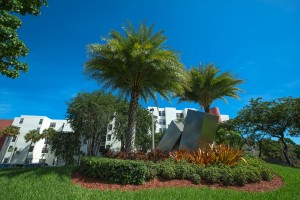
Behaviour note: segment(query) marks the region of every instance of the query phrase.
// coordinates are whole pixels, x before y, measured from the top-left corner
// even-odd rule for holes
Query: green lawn
[[[272,169],[284,179],[286,183],[284,187],[275,191],[261,193],[239,192],[230,190],[222,189],[196,188],[172,188],[125,192],[117,191],[105,191],[89,190],[72,184],[70,178],[73,168],[69,167],[60,167],[38,168],[4,169],[0,170],[0,200],[6,200],[29,199],[33,200],[38,199],[89,199],[97,200],[108,199],[112,200],[123,199],[157,199],[161,200],[168,199],[230,199],[230,200],[237,199],[278,199],[282,200],[291,199],[300,199],[300,169],[286,167],[275,165],[271,165]]]

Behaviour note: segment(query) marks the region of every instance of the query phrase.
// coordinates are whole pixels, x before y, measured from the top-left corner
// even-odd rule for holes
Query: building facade
[[[156,108],[158,107],[148,107],[149,112],[153,112],[153,115],[156,116],[157,123],[155,132],[165,132],[167,129],[172,120],[176,121],[178,120],[182,120],[186,117],[188,109],[192,110],[196,110],[197,112],[197,109],[193,108],[186,108],[182,110],[178,110],[174,107]],[[229,115],[223,115],[217,114],[218,115],[219,115],[220,122],[226,121],[229,120]],[[211,111],[220,110],[217,108],[212,108]],[[215,114],[215,113],[212,112],[212,114]]]
[[[19,134],[16,138],[10,137],[6,137],[2,145],[2,149],[0,152],[0,163],[46,163],[49,165],[59,165],[60,163],[54,155],[50,150],[46,144],[46,140],[42,139],[35,143],[31,143],[31,141],[26,142],[24,136],[31,130],[38,130],[41,134],[45,129],[52,128],[57,131],[72,132],[72,129],[67,121],[68,120],[54,120],[49,118],[45,116],[36,116],[22,115],[19,117],[17,117],[12,120],[10,125],[20,127]],[[108,131],[106,136],[105,141],[100,144],[102,150],[106,148],[117,148],[120,146],[120,142],[115,140],[112,133],[113,131],[114,120],[108,126]],[[82,144],[81,150],[85,153],[87,152],[87,145]]]

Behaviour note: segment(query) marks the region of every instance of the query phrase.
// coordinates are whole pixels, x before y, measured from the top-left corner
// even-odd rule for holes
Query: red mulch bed
[[[205,184],[203,183],[199,185],[194,185],[191,181],[185,180],[171,180],[165,181],[154,179],[141,185],[133,185],[129,184],[125,185],[104,183],[100,180],[88,177],[83,175],[76,171],[72,176],[72,182],[81,186],[89,189],[108,190],[115,190],[132,191],[136,190],[149,189],[167,187],[189,187],[198,188],[202,187],[219,188],[233,189],[233,190],[253,192],[261,192],[274,190],[279,188],[283,186],[284,184],[283,180],[279,176],[275,175],[272,181],[262,181],[258,183],[251,183],[244,186],[224,186],[220,184]]]

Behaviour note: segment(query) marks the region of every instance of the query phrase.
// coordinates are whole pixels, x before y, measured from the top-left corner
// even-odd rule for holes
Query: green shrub
[[[220,174],[221,172],[220,182],[224,185],[228,186],[229,185],[234,185],[234,174],[232,168],[231,168],[227,166],[223,166],[221,169]]]
[[[247,172],[247,183],[251,183],[260,182],[262,180],[261,173],[259,169],[253,166],[248,166],[247,169],[246,174]]]
[[[204,168],[201,175],[200,176],[205,180],[206,180],[207,183],[211,183],[212,184],[220,182],[221,176],[221,169],[217,167],[207,167],[209,168]]]
[[[145,181],[149,181],[157,177],[158,171],[158,169],[156,168],[158,168],[156,164],[150,161],[149,162],[145,162],[145,164],[147,168],[146,174],[145,177]]]
[[[157,162],[158,172],[158,176],[164,179],[171,180],[169,179],[174,179],[176,178],[176,174],[175,167],[176,163],[172,160],[168,159],[167,160],[159,162],[158,164]]]
[[[80,168],[81,172],[88,176],[101,179],[106,182],[126,184],[130,183],[137,184],[141,184],[144,182],[147,172],[147,168],[144,162],[138,161],[126,160],[112,159],[102,158],[84,157],[81,162]]]
[[[189,163],[185,161],[181,161],[177,163],[176,162],[175,168],[176,178],[179,179],[190,179],[191,176],[196,173],[196,170],[194,166]]]
[[[242,186],[246,184],[247,182],[247,171],[245,167],[237,166],[239,167],[234,168],[233,171],[233,175],[234,183],[237,185]]]
[[[260,174],[262,180],[271,181],[273,177],[273,173],[269,166],[268,166],[266,162],[265,162],[259,158],[251,156],[250,156],[246,158],[247,163],[241,163],[241,165],[246,165],[251,166],[257,169]]]
[[[196,184],[200,184],[201,182],[201,176],[198,174],[192,174],[190,178],[193,183]]]

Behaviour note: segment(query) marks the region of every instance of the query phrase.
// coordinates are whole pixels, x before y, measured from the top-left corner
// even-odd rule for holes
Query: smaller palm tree
[[[54,134],[55,136],[56,132],[53,128],[47,128],[49,129],[45,129],[40,136],[41,139],[45,139],[46,140],[45,143],[46,144],[45,147],[46,151],[48,149],[49,139],[51,139],[53,136]]]
[[[17,142],[19,134],[20,127],[19,127],[12,125],[10,126],[9,126],[5,128],[2,130],[0,130],[0,136],[6,135],[8,136],[12,136],[10,137],[15,138],[15,142],[13,147],[13,151],[12,151],[8,162],[10,163],[15,151],[15,146]]]
[[[200,104],[200,107],[203,108],[206,113],[209,113],[210,107],[213,102],[218,99],[222,99],[226,102],[228,101],[224,97],[229,97],[238,99],[239,97],[238,92],[244,91],[236,87],[245,81],[235,78],[231,72],[220,73],[220,70],[212,64],[209,64],[206,66],[199,65],[198,67],[192,67],[189,72],[189,82],[188,87],[186,87],[183,95],[180,95],[180,101],[193,101]]]
[[[42,138],[42,136],[39,132],[38,130],[32,130],[27,133],[26,134],[24,137],[25,141],[27,142],[31,141],[26,157],[25,161],[27,160],[31,146],[32,146],[32,143],[36,143],[38,141]]]
[[[12,125],[10,126],[9,126],[5,128],[2,130],[0,130],[0,136],[5,135],[11,136],[13,137],[17,137],[19,134],[19,130],[20,128],[16,126]]]

